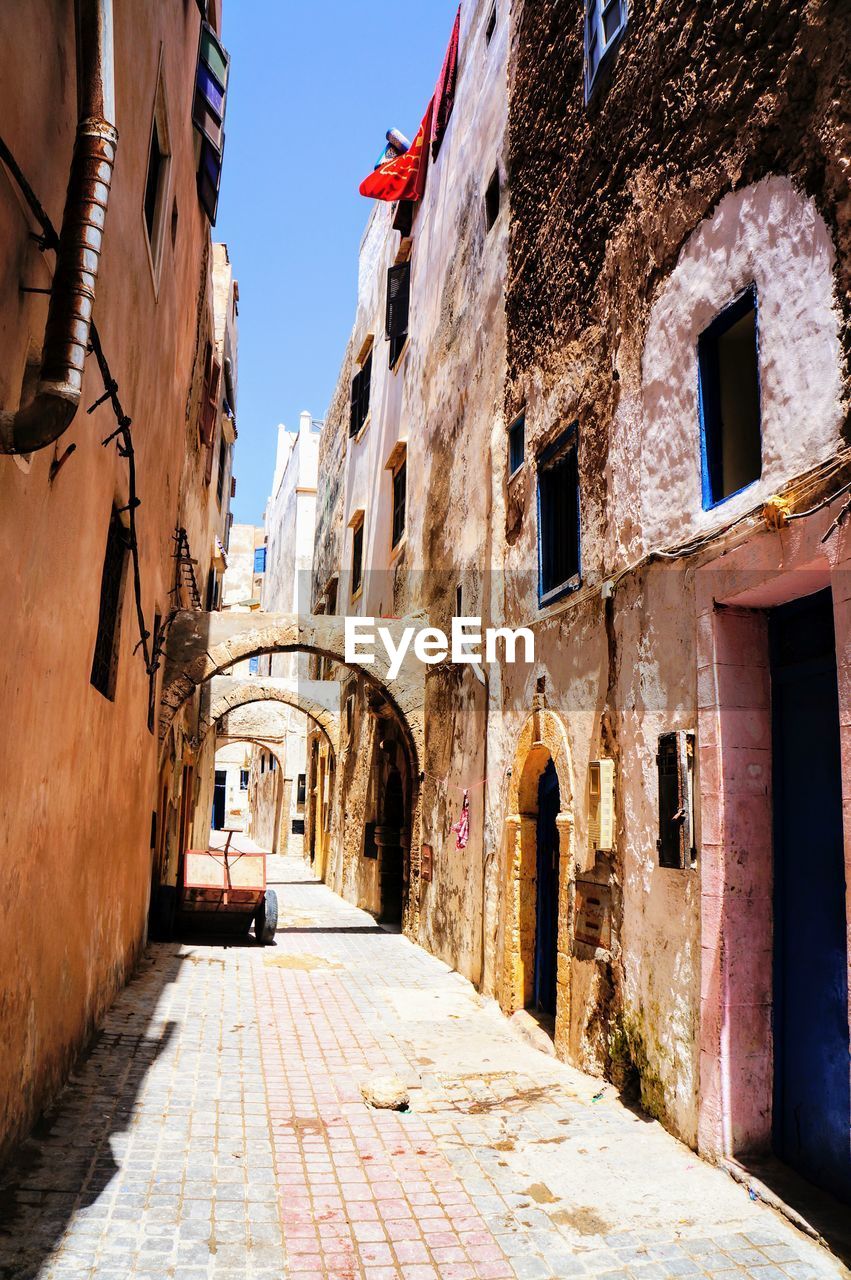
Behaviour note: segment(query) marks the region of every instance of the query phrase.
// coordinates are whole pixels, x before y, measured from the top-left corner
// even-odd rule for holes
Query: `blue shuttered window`
[[[627,0],[585,0],[585,91],[586,101],[590,98],[596,77],[605,57],[615,46],[626,27],[628,15]]]

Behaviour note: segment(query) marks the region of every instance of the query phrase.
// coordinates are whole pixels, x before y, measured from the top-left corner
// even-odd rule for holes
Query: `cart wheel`
[[[258,908],[254,918],[255,938],[260,945],[270,945],[274,940],[278,917],[278,902],[275,890],[267,889],[263,900]]]

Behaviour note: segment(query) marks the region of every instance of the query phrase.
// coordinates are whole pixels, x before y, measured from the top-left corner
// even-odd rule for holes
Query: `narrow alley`
[[[113,1005],[93,1049],[7,1175],[0,1204],[0,1275],[5,1280],[165,1280],[230,1280],[286,1276],[290,1280],[491,1280],[582,1277],[615,1280],[680,1276],[804,1280],[848,1275],[840,1265],[722,1172],[707,1165],[646,1116],[621,1105],[613,1089],[533,1049],[464,979],[398,933],[386,930],[311,877],[300,859],[276,858],[269,867],[282,906],[275,946],[189,942],[150,945],[139,973]],[[410,1090],[408,1111],[377,1110],[364,1102],[361,1085],[396,1073]]]

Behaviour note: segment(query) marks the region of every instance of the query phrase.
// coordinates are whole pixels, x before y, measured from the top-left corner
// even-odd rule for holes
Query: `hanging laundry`
[[[456,835],[456,850],[464,850],[467,846],[469,835],[469,794],[466,788],[463,792],[462,810],[461,815],[457,823],[453,824],[451,829]]]
[[[360,185],[359,192],[364,196],[389,202],[422,200],[424,192],[429,156],[429,148],[433,141],[439,147],[453,108],[457,76],[458,46],[460,26],[460,7],[434,94],[429,102],[420,127],[410,147],[401,154],[397,154],[380,163]],[[405,136],[392,129],[388,134],[388,147],[384,154],[396,149]]]

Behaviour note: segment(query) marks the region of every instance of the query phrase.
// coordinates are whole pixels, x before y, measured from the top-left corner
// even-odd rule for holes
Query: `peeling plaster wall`
[[[697,1142],[701,869],[673,872],[658,868],[656,751],[659,732],[697,726],[696,616],[692,566],[686,561],[627,574],[606,606],[601,585],[655,548],[723,527],[847,441],[851,208],[847,200],[849,9],[845,0],[758,4],[630,3],[628,29],[585,105],[581,12],[549,1],[513,6],[509,159],[512,178],[509,268],[507,417],[526,408],[526,465],[503,487],[506,618],[538,620],[538,673],[546,678],[546,701],[566,726],[575,772],[577,857],[587,867],[587,762],[601,754],[616,759],[617,849],[609,867],[613,936],[611,950],[590,960],[573,946],[568,1055],[583,1066],[617,1076],[625,1067],[637,1069],[644,1105],[691,1145]],[[700,491],[696,335],[752,279],[759,292],[765,474],[760,483],[711,512],[702,512]],[[536,603],[536,456],[571,423],[578,424],[584,587],[564,604],[540,615]],[[499,726],[491,732],[491,757],[508,763],[534,696],[529,679],[503,668]],[[493,888],[490,932],[504,928]]]
[[[4,778],[16,780],[0,797],[0,851],[4,872],[0,924],[0,1159],[50,1101],[139,956],[144,941],[151,876],[151,814],[157,803],[158,741],[147,728],[148,690],[130,588],[123,594],[115,699],[109,702],[89,683],[110,507],[127,503],[127,462],[100,441],[116,427],[109,405],[84,412],[103,392],[96,365],[87,363],[80,410],[58,449],[76,443],[76,452],[51,482],[52,448],[36,453],[30,462],[0,457],[0,546],[4,550],[0,602],[3,621],[0,687],[4,724],[0,754]],[[96,322],[126,410],[132,416],[141,507],[138,516],[144,617],[166,616],[174,575],[172,534],[183,502],[206,528],[206,490],[197,486],[197,424],[188,417],[200,321],[209,324],[209,228],[197,200],[190,106],[200,18],[194,5],[115,6],[115,43],[119,143],[95,305]],[[0,8],[0,112],[3,134],[53,221],[61,222],[77,115],[73,5],[35,0]],[[4,168],[0,168],[0,404],[9,409],[18,403],[27,354],[42,343],[47,303],[42,295],[20,293],[20,286],[48,287],[51,267],[28,236],[33,223]],[[142,208],[158,64],[161,50],[172,154],[168,213],[176,196],[179,222],[174,246],[167,226],[158,292],[151,277]],[[181,488],[186,453],[193,457],[192,484]]]

